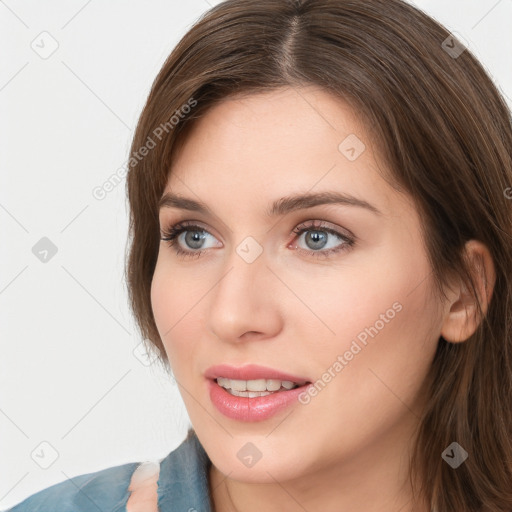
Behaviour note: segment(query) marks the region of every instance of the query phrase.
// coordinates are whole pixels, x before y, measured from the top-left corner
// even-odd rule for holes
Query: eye
[[[355,244],[355,237],[350,233],[345,234],[331,227],[327,227],[325,223],[321,221],[317,223],[309,221],[296,227],[293,231],[299,240],[305,234],[303,240],[307,248],[292,246],[300,252],[315,257],[320,257],[325,258],[331,256],[332,254],[347,250]]]
[[[346,250],[353,246],[356,238],[349,232],[345,234],[327,225],[323,222],[316,223],[309,221],[298,225],[293,231],[299,240],[305,233],[304,241],[306,248],[296,246],[292,244],[288,246],[308,256],[319,257],[328,257],[335,253]],[[207,230],[196,224],[189,222],[182,222],[163,230],[161,240],[168,242],[178,256],[185,258],[191,257],[196,258],[201,256],[208,248],[219,246],[215,244],[205,247],[204,242],[210,237],[215,238]],[[185,245],[185,250],[180,244]]]
[[[210,248],[203,245],[208,236],[213,236],[210,233],[200,226],[184,222],[182,222],[164,230],[161,240],[167,241],[169,246],[174,248],[177,255],[184,257],[199,257],[205,251],[197,249],[205,249]],[[187,250],[180,247],[180,242],[184,242],[189,247],[194,250]]]

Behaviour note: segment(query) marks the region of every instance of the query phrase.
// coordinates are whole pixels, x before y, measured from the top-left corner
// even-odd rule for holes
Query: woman
[[[12,509],[16,512],[38,510],[104,510],[275,511],[508,511],[512,509],[512,342],[511,338],[512,248],[512,126],[508,107],[483,68],[461,42],[421,11],[399,0],[227,0],[205,14],[180,41],[157,76],[135,132],[127,181],[131,233],[127,275],[132,306],[142,335],[176,379],[193,425],[185,441],[158,464],[128,464],[81,476],[39,492]]]

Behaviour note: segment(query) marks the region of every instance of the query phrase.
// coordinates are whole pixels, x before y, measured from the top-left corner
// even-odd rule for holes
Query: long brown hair
[[[319,86],[350,103],[370,129],[397,187],[411,196],[423,218],[423,234],[438,291],[449,276],[458,276],[475,292],[462,248],[470,238],[484,242],[494,259],[496,279],[491,303],[475,334],[463,343],[449,343],[441,337],[428,378],[423,385],[428,402],[421,416],[416,444],[411,459],[411,480],[422,482],[416,492],[441,512],[512,511],[512,282],[512,131],[510,111],[500,93],[474,56],[441,25],[416,8],[400,0],[226,0],[204,14],[178,43],[156,77],[134,134],[127,178],[127,191],[130,207],[130,235],[126,274],[132,310],[149,350],[155,347],[166,370],[170,368],[152,315],[150,288],[159,248],[160,235],[157,206],[171,170],[173,156],[195,120],[228,96],[269,91],[280,87]],[[455,470],[442,459],[441,454],[455,440],[470,454],[467,460]]]

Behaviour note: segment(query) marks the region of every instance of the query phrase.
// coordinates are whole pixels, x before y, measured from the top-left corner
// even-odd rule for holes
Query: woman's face
[[[183,221],[190,229],[177,236],[174,247],[161,240],[151,292],[155,320],[192,423],[199,438],[216,467],[231,478],[249,482],[283,481],[334,467],[347,474],[358,465],[386,464],[389,468],[405,454],[421,408],[420,389],[435,353],[444,314],[432,293],[433,280],[421,234],[421,221],[412,203],[390,186],[376,170],[385,166],[372,147],[374,143],[353,111],[345,104],[319,88],[285,89],[224,102],[210,110],[192,130],[176,159],[164,193],[191,200],[180,207],[168,198],[158,212],[162,233]],[[211,368],[220,364],[238,368],[254,364],[272,369],[259,372],[223,375],[238,380],[260,381],[249,385],[259,389],[263,379],[282,381],[274,370],[310,384],[297,391],[278,391],[264,398],[234,397],[211,379],[229,372]],[[321,193],[347,196],[344,202],[323,203]],[[201,202],[209,211],[194,210],[192,202]],[[236,388],[244,383],[226,381],[222,383]],[[312,196],[304,201],[289,199],[301,195]],[[274,407],[283,399],[285,406]]]

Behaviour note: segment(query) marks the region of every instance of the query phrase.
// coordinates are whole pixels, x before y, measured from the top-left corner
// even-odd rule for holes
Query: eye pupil
[[[199,249],[202,245],[202,243],[205,237],[205,233],[204,232],[194,231],[188,231],[185,236],[187,245],[188,245],[192,248]]]
[[[325,244],[327,240],[327,236],[325,232],[321,231],[311,231],[306,234],[306,235],[305,239],[307,244],[311,240],[313,244],[313,247],[310,247],[315,249],[322,248]]]

